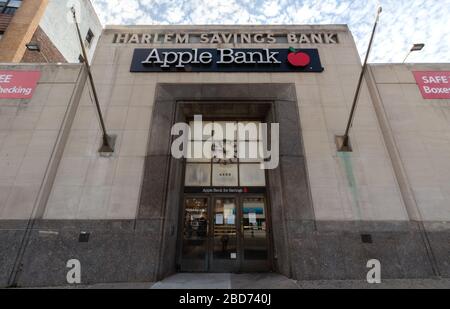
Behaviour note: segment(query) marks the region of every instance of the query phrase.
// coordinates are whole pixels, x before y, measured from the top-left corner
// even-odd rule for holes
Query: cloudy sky
[[[348,24],[356,40],[361,56],[365,54],[376,12],[377,4],[381,3],[384,12],[382,16],[373,51],[370,58],[370,62],[401,62],[413,43],[427,43],[426,48],[421,52],[412,54],[407,62],[450,62],[450,0],[263,0],[92,0],[103,23],[120,25],[129,24],[243,24]]]

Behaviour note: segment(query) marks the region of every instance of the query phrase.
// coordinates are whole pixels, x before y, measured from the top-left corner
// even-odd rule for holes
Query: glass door
[[[244,271],[268,271],[270,268],[269,258],[268,231],[266,216],[266,210],[265,199],[262,197],[243,197],[241,201],[241,213],[242,217],[241,221],[242,241],[242,262],[241,269]]]
[[[234,197],[215,197],[213,204],[213,216],[212,233],[213,237],[212,242],[211,262],[210,269],[211,272],[231,272],[239,270],[238,233],[238,214],[237,199]]]
[[[208,210],[209,198],[185,198],[184,203],[182,245],[181,268],[183,271],[202,272],[208,271],[208,234],[209,223],[208,216],[209,212]]]

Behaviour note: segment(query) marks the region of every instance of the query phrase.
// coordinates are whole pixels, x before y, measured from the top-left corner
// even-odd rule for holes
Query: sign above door
[[[317,49],[296,49],[292,48],[286,49],[233,49],[229,48],[221,49],[135,49],[130,72],[172,72],[176,73],[185,72],[285,72],[289,73],[310,72],[323,72],[324,69],[321,64],[319,53]]]

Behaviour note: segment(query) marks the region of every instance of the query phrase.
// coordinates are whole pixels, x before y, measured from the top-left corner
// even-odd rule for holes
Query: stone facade
[[[83,283],[157,280],[176,271],[176,253],[182,181],[182,164],[170,156],[170,126],[184,117],[179,108],[183,102],[216,104],[217,113],[232,105],[237,114],[246,104],[269,103],[264,116],[281,125],[281,167],[268,173],[274,248],[274,271],[298,279],[364,279],[367,272],[366,264],[369,259],[380,259],[384,278],[430,278],[449,275],[450,198],[446,171],[450,165],[444,158],[450,144],[449,101],[426,101],[421,98],[410,71],[426,69],[449,70],[449,65],[410,66],[406,65],[372,65],[367,73],[351,133],[352,153],[341,153],[336,151],[335,136],[343,134],[361,67],[361,63],[351,34],[346,26],[213,26],[205,27],[185,26],[107,27],[102,36],[93,60],[92,69],[108,131],[116,136],[115,154],[105,157],[98,153],[101,137],[95,108],[84,70],[79,66],[42,66],[44,76],[33,99],[25,102],[2,101],[0,117],[0,162],[9,172],[1,175],[0,217],[2,245],[12,250],[2,250],[2,286],[8,283],[17,253],[23,256],[21,271],[16,273],[15,282],[22,286],[65,284],[66,261],[78,257],[83,265]],[[339,34],[338,44],[276,44],[276,48],[318,48],[324,73],[129,73],[134,48],[167,47],[164,43],[142,44],[113,43],[116,33],[173,32],[177,31],[280,32],[330,32]],[[197,43],[183,44],[182,48],[270,48],[274,45],[235,44],[227,45]],[[79,232],[90,232],[89,242],[79,242]],[[28,246],[21,250],[21,239],[26,239]],[[50,154],[44,140],[54,148]],[[26,154],[34,149],[34,144],[39,154]],[[24,185],[29,193],[20,193]],[[51,124],[62,117],[62,122]]]

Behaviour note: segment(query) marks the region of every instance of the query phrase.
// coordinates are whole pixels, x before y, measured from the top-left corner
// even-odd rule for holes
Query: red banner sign
[[[40,77],[40,71],[0,71],[0,99],[28,99],[32,97],[38,81]]]
[[[415,78],[424,99],[450,99],[450,71],[417,71],[413,73]]]

